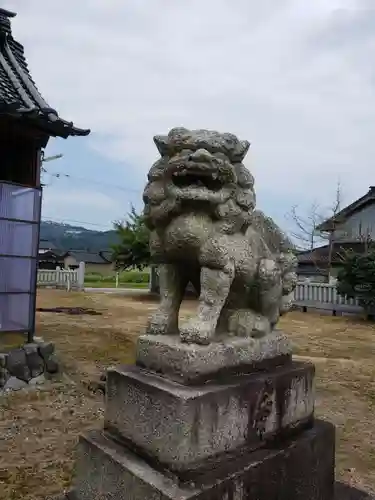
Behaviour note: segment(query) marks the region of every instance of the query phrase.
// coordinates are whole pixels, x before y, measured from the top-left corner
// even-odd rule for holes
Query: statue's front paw
[[[170,334],[177,333],[177,327],[173,333],[173,328],[167,314],[161,312],[157,312],[152,316],[147,325],[146,330],[147,334],[154,335],[165,335]]]
[[[194,318],[188,322],[180,328],[180,337],[182,342],[189,343],[194,343],[202,345],[206,345],[210,344],[212,338],[215,330],[211,324],[202,321],[198,319]]]

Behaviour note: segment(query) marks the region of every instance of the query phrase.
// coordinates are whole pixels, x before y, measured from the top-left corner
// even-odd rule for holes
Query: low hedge
[[[150,273],[147,271],[142,271],[132,270],[130,271],[125,271],[119,274],[119,283],[149,283],[150,279]],[[91,273],[85,275],[85,282],[88,283],[104,282],[109,283],[116,283],[116,275],[114,274],[107,276],[99,275],[95,273]]]

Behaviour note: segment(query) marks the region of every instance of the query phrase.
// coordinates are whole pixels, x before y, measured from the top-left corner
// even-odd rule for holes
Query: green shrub
[[[337,278],[337,292],[341,295],[347,298],[356,298],[358,302],[365,310],[369,314],[373,312],[375,307],[375,251],[374,247],[370,247],[366,253],[362,254],[351,252],[347,252],[344,257],[342,267],[339,272]]]
[[[148,283],[150,278],[150,276],[149,272],[139,271],[133,270],[135,271],[126,271],[120,274],[119,278],[119,282],[128,283]]]

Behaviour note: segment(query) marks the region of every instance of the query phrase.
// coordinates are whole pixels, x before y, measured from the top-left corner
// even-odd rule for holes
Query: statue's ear
[[[236,152],[236,159],[238,162],[242,162],[248,151],[250,146],[250,142],[245,140],[241,141],[240,140],[239,146]]]
[[[156,135],[153,139],[159,152],[162,156],[164,156],[168,154],[169,145],[168,136]]]

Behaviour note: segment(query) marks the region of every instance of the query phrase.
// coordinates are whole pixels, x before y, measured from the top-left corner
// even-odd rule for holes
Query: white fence
[[[61,269],[51,270],[47,270],[39,269],[37,275],[37,283],[38,287],[48,287],[63,288],[69,291],[73,289],[83,290],[84,286],[85,266],[84,262],[81,262],[78,269],[71,270]]]
[[[300,303],[305,302],[315,302],[329,304],[334,304],[352,306],[357,306],[358,304],[355,299],[346,299],[338,294],[336,288],[335,284],[305,282],[304,282],[298,282],[294,294],[295,301]]]

